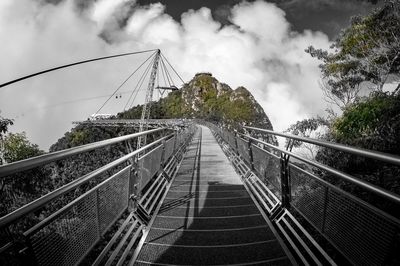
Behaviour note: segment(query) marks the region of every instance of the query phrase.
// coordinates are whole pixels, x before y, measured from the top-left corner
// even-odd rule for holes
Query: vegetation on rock
[[[209,73],[198,73],[191,81],[184,85],[181,90],[172,92],[166,97],[157,102],[153,102],[151,106],[151,118],[179,118],[202,119],[216,123],[220,123],[224,126],[237,129],[239,125],[251,125],[263,128],[272,129],[272,125],[264,111],[251,94],[246,88],[242,87],[232,90],[228,85],[221,83]],[[140,118],[142,107],[143,106],[139,105],[129,110],[118,114],[118,118],[132,119],[136,119]]]

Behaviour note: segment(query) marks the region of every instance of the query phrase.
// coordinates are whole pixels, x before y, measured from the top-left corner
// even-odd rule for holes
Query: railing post
[[[281,179],[282,207],[287,209],[290,205],[290,186],[288,162],[289,162],[289,157],[281,153],[281,161],[280,159],[281,165],[281,172],[280,170]]]
[[[39,265],[39,264],[36,257],[31,240],[27,237],[25,235],[25,239],[26,249],[25,249],[19,252],[23,256],[22,260],[24,264],[29,265],[35,266]]]
[[[254,163],[252,150],[251,145],[252,147],[252,141],[249,137],[248,142],[248,151],[250,162],[250,167],[253,172],[255,168],[254,167]]]
[[[162,148],[161,156],[160,165],[159,174],[163,172],[164,171],[165,157],[165,143],[166,143],[165,139],[163,139],[161,144]]]
[[[234,139],[235,147],[232,147],[235,149],[233,149],[236,154],[239,155],[238,148],[237,140],[238,136],[236,129],[233,134],[234,134]]]
[[[132,159],[130,171],[129,182],[129,196],[130,202],[129,211],[133,212],[136,211],[139,198],[139,180],[140,182],[139,175],[139,171],[140,171],[138,163],[138,155],[135,155]]]
[[[237,141],[239,137],[237,133],[235,133],[235,138],[236,150],[233,151],[235,152],[237,156],[240,156],[238,144],[238,141]]]
[[[176,145],[177,147],[176,143],[177,145],[177,132],[178,131],[174,130],[174,146],[173,151],[174,149],[174,155],[177,149]]]

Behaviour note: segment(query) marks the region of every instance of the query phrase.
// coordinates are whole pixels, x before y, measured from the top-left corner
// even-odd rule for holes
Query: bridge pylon
[[[146,93],[145,102],[143,106],[140,123],[139,126],[139,132],[142,132],[147,130],[148,126],[147,120],[149,119],[150,115],[151,103],[153,98],[153,94],[155,85],[155,80],[157,75],[159,60],[160,62],[160,55],[161,51],[158,49],[156,54],[154,58],[153,65],[148,85]],[[142,147],[146,144],[146,136],[142,136],[138,138],[137,143],[137,149],[141,148]]]

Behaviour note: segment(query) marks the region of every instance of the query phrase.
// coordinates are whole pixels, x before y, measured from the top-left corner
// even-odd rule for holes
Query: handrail
[[[265,145],[271,148],[286,154],[301,161],[319,168],[324,170],[330,173],[347,181],[362,187],[367,190],[394,202],[400,205],[400,196],[396,194],[389,191],[383,189],[370,183],[356,178],[350,175],[335,169],[312,160],[307,159],[295,154],[294,153],[278,147],[266,142],[250,136],[241,133],[237,133],[240,135],[257,142]]]
[[[104,172],[120,164],[143,151],[161,142],[174,135],[175,134],[170,134],[132,152],[116,160],[93,171],[85,175],[80,177],[65,185],[33,201],[10,213],[0,218],[0,228],[1,228],[10,224],[21,217],[38,209],[42,206],[48,203],[54,199],[74,189],[84,183]]]
[[[389,163],[395,164],[400,166],[400,156],[393,155],[381,152],[364,149],[354,147],[342,144],[329,142],[316,139],[298,136],[289,134],[281,133],[270,130],[252,127],[247,126],[243,126],[244,128],[257,131],[264,132],[268,134],[289,138],[321,146],[334,149],[356,155],[358,155],[378,160]]]
[[[163,128],[154,129],[138,133],[131,134],[110,139],[105,140],[92,143],[63,150],[49,153],[31,158],[15,162],[5,165],[0,166],[0,179],[11,174],[17,173],[22,171],[31,169],[35,167],[59,160],[63,159],[70,156],[82,153],[107,146],[120,142],[141,136],[161,131],[168,128],[163,127]]]

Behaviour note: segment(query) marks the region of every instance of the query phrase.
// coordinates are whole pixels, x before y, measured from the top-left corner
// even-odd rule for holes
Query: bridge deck
[[[233,168],[208,128],[202,126],[189,146],[177,175],[174,180],[159,212],[153,223],[136,262],[139,265],[157,264],[162,265],[168,264],[179,265],[216,265],[221,264],[270,265],[289,265],[290,261],[273,232],[264,219],[245,188],[240,178]]]

